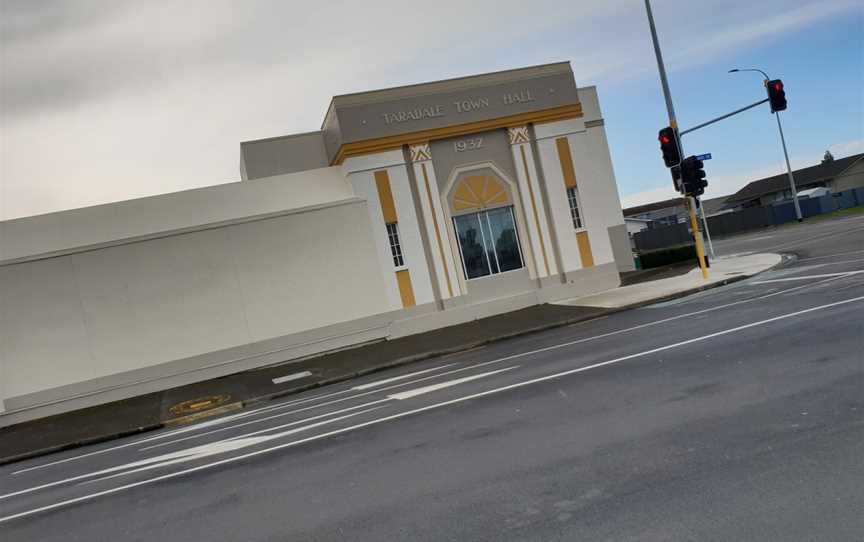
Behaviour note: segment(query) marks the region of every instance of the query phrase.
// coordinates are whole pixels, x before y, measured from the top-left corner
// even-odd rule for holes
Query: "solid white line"
[[[36,470],[81,459],[102,454],[119,449],[130,447],[153,441],[162,439],[197,430],[205,429],[210,426],[249,416],[248,412],[241,412],[241,413],[214,420],[202,422],[198,425],[173,430],[142,438],[126,443],[99,450],[78,455],[22,469],[12,472],[11,475],[17,475]]]
[[[508,371],[520,367],[517,365],[506,368],[452,380],[430,385],[423,387],[396,393],[388,396],[389,399],[404,400],[428,393],[449,387],[475,380],[496,374]]]
[[[812,237],[794,240],[772,247],[771,250],[776,251],[783,248],[787,248],[807,244],[814,241],[818,241],[825,238],[838,236],[857,232],[862,230],[862,228],[853,228],[842,231],[830,231],[826,233],[819,234]]]
[[[424,381],[446,375],[465,371],[480,367],[490,363],[497,363],[498,359],[494,361],[482,363],[429,376],[409,381],[396,384],[378,389],[308,406],[294,410],[251,420],[241,423],[208,431],[166,443],[167,444],[201,437],[241,427],[303,412],[322,407],[331,405],[374,394],[383,391]]]
[[[274,434],[256,438],[238,437],[217,441],[194,447],[192,449],[169,453],[150,460],[145,460],[91,474],[92,477],[110,471],[116,471],[103,477],[78,483],[80,485],[91,484],[114,478],[125,476],[157,468],[161,468],[175,464],[202,459],[209,456],[238,450],[244,448],[254,446],[287,436],[377,410],[384,407],[381,405],[336,418]],[[115,472],[128,466],[138,467],[123,472]]]
[[[856,250],[850,251],[837,253],[828,255],[814,257],[800,258],[797,260],[800,262],[813,260],[826,259],[832,258],[845,255],[854,254],[864,253],[864,250]]]
[[[230,438],[242,438],[304,423],[315,420],[348,412],[384,402],[388,402],[390,399],[385,399],[373,401],[359,405],[315,416],[260,430],[236,436]],[[204,435],[194,435],[175,440],[161,443],[138,449],[142,452],[188,440],[199,437]],[[211,431],[209,434],[216,431]]]
[[[751,284],[768,284],[782,282],[806,280],[819,278],[840,277],[844,277],[864,273],[864,271],[851,271],[847,272],[843,272],[822,274],[802,276],[796,276],[758,281],[751,282]]]
[[[287,402],[239,413],[234,415],[209,421],[163,433],[108,448],[42,464],[15,471],[11,474],[16,475],[85,458],[110,452],[115,450],[138,445],[155,440],[161,440],[178,434],[199,431],[215,425],[220,425],[241,418],[245,418],[290,407],[336,396],[351,392],[354,389],[346,389],[312,397],[292,400]],[[265,417],[193,435],[182,440],[204,436],[297,413],[359,397],[369,395],[376,392],[367,392],[338,400],[326,402],[285,413]],[[384,389],[390,389],[403,385],[407,385],[451,373],[447,372],[441,374],[395,385]],[[471,367],[456,370],[456,372],[471,369]],[[447,364],[439,368],[447,367],[455,364]],[[483,364],[474,366],[479,367]]]
[[[313,374],[309,371],[304,371],[272,379],[273,384],[279,384],[308,377]]]
[[[360,391],[385,385],[394,382],[410,378],[417,375],[424,374],[455,365],[455,363],[451,363],[440,366],[410,373],[394,377],[365,384],[358,385],[351,388],[351,389]]]
[[[826,266],[830,266],[846,264],[864,262],[864,258],[857,258],[859,259],[845,260],[835,261],[831,261],[819,264],[817,265],[822,267]]]
[[[74,498],[0,518],[1,523],[82,502],[164,480],[171,479],[214,467],[239,461],[260,455],[314,441],[423,412],[530,385],[652,354],[679,347],[805,314],[864,300],[864,296],[845,300],[798,311],[668,345],[595,364],[550,375],[434,404],[321,434],[236,456],[175,472]]]
[[[140,467],[155,464],[156,467],[199,458],[214,454],[213,449],[218,449],[226,443],[236,439],[228,439],[224,441],[219,441],[139,460],[89,473],[79,475],[6,494],[0,496],[0,500],[20,495],[27,494],[40,490],[105,474],[114,473],[130,467]],[[381,407],[376,407],[371,409],[360,411],[287,431],[281,434],[271,435],[244,445],[248,446],[271,440],[283,436],[300,432],[336,422],[374,410]],[[144,469],[136,469],[125,473],[137,472]]]

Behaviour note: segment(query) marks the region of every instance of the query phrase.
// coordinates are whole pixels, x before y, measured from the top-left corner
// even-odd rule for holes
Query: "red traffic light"
[[[661,150],[666,167],[672,167],[678,165],[681,161],[675,132],[672,127],[667,127],[659,131],[658,138],[661,146]]]
[[[767,81],[766,85],[772,113],[773,112],[781,111],[787,109],[787,103],[783,81],[777,78],[776,80]]]

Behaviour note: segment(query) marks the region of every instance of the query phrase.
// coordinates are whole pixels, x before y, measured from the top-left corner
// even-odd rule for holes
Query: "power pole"
[[[673,129],[680,156],[684,157],[684,152],[680,137],[667,77],[650,4],[650,0],[645,0],[645,4],[660,78],[665,100],[669,119],[669,126]],[[704,279],[709,279],[709,272],[706,264],[702,240],[702,236],[696,214],[695,197],[685,196],[689,215],[690,223],[694,238],[698,262]]]

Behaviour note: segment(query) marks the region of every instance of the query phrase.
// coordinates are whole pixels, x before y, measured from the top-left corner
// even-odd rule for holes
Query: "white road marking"
[[[390,399],[382,399],[331,412],[326,413],[311,417],[268,428],[237,436],[231,438],[242,438],[262,433],[300,424],[327,417],[348,412],[366,407],[384,402],[388,402]],[[152,445],[138,450],[142,452],[188,440],[228,429],[236,428],[238,426],[234,426],[227,428],[223,428],[200,435],[193,435],[179,439]]]
[[[308,377],[313,374],[309,371],[303,371],[301,372],[295,373],[280,377],[272,379],[273,384],[279,384]]]
[[[864,273],[864,271],[850,271],[848,272],[830,273],[813,275],[799,276],[795,276],[751,282],[751,284],[768,284],[782,282],[806,280],[823,278],[838,277],[844,277]]]
[[[839,236],[862,231],[862,228],[852,228],[844,231],[832,231],[807,238],[793,240],[786,243],[775,246],[770,249],[775,252],[779,249],[807,244],[813,241],[817,241],[825,238]]]
[[[77,497],[0,518],[0,523],[6,522],[97,498],[165,480],[171,479],[218,466],[232,463],[260,455],[341,434],[439,408],[566,376],[606,366],[722,336],[817,311],[844,305],[864,300],[864,295],[853,298],[814,307],[751,323],[622,357],[513,384],[426,406],[380,418],[313,436],[205,464]]]
[[[416,376],[422,374],[424,374],[455,365],[455,363],[451,363],[440,366],[410,373],[394,377],[365,384],[358,385],[351,388],[351,389],[360,391],[377,387]]]
[[[374,410],[381,407],[373,408],[290,430],[279,434],[256,438],[238,439],[242,444],[230,444],[234,439],[223,440],[144,459],[131,462],[121,465],[52,482],[6,494],[0,496],[0,500],[37,491],[44,489],[77,481],[130,468],[145,466],[153,464],[157,467],[174,463],[193,460],[213,455],[222,451],[229,451],[254,445],[287,435],[296,433],[325,425]],[[129,472],[136,472],[141,468]]]
[[[447,375],[469,370],[486,365],[490,363],[496,363],[500,360],[493,360],[495,361],[477,364],[413,380],[392,385],[378,389],[308,406],[287,412],[272,415],[221,428],[190,436],[184,439],[197,438],[228,430],[266,421],[303,412],[317,408],[323,407],[374,394],[383,391]]]
[[[15,471],[11,474],[16,475],[105,453],[120,449],[138,445],[155,440],[161,440],[178,434],[199,431],[215,425],[219,425],[242,418],[247,418],[253,415],[265,413],[340,395],[354,391],[353,388],[319,395],[308,398],[298,399],[205,422],[183,428],[137,440],[108,448],[42,464]],[[197,434],[182,440],[204,436],[223,431],[269,420],[313,409],[322,406],[328,406],[332,404],[372,394],[383,389],[356,395],[311,406],[288,412],[260,418],[218,429]],[[389,389],[403,385],[407,385],[452,373],[446,372],[440,374],[411,381],[384,388]],[[478,367],[482,364],[456,370],[455,372],[467,370],[473,367]],[[437,369],[450,366],[455,364],[447,364]]]
[[[206,428],[219,423],[223,423],[248,416],[250,413],[245,412],[205,422],[196,425],[178,429],[139,439],[126,443],[99,450],[78,455],[14,471],[11,475],[17,475],[28,472],[93,456],[102,454],[119,449],[130,447],[153,441],[158,440],[185,433]]]
[[[514,369],[520,367],[517,365],[506,368],[452,380],[430,385],[423,387],[396,393],[388,396],[389,399],[403,400],[411,398],[431,392],[482,378]]]
[[[850,251],[837,253],[828,255],[813,257],[801,258],[797,261],[806,261],[823,259],[827,259],[851,254],[855,254],[864,253],[864,250],[853,250],[855,251]]]
[[[864,262],[864,258],[860,258],[858,259],[846,260],[836,261],[832,261],[820,264],[819,265],[823,267],[826,266],[831,266],[844,264],[857,263]]]
[[[86,484],[96,483],[109,479],[133,474],[157,468],[161,468],[175,464],[202,459],[214,455],[233,451],[260,444],[305,431],[355,416],[378,410],[384,405],[367,409],[337,418],[269,435],[252,437],[248,436],[226,439],[205,444],[189,449],[163,455],[156,458],[152,458],[104,470],[98,473],[91,473],[91,477],[106,473],[110,470],[121,471],[81,483]],[[131,466],[138,467],[131,470],[122,470]]]

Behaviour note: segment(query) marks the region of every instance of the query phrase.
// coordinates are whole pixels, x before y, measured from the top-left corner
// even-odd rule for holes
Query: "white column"
[[[420,233],[420,224],[416,214],[406,164],[401,150],[392,150],[379,153],[349,158],[343,164],[343,168],[357,195],[367,200],[373,232],[383,277],[385,282],[389,305],[395,310],[403,307],[395,272],[407,268],[416,305],[434,302],[431,280]],[[405,265],[399,269],[394,266],[379,196],[375,181],[376,171],[386,171],[396,212],[401,247]]]
[[[388,307],[392,310],[398,310],[402,308],[402,304],[399,289],[394,271],[394,266],[388,239],[385,233],[381,233],[385,228],[382,210],[379,200],[372,172],[368,171],[360,171],[347,174],[356,195],[366,200],[372,231],[372,236],[375,242],[376,253],[381,271],[381,276],[384,284]],[[344,271],[350,274],[350,269]]]
[[[544,277],[558,274],[553,245],[548,227],[547,217],[543,203],[538,171],[530,147],[530,135],[527,125],[508,129],[512,153],[516,168],[519,187],[520,197],[524,211],[530,244],[536,265],[537,277]]]
[[[539,158],[544,174],[549,201],[552,223],[555,230],[563,268],[563,272],[574,271],[583,268],[576,238],[576,232],[571,215],[562,165],[562,158],[557,147],[557,139],[585,131],[584,124],[581,119],[569,119],[567,120],[534,125],[534,131],[537,143]],[[582,179],[577,168],[577,179]],[[585,196],[582,194],[583,206],[585,206]],[[575,154],[571,144],[571,155]]]
[[[434,297],[429,269],[420,231],[421,226],[414,203],[406,163],[387,169],[397,212],[399,232],[405,265],[409,272],[414,295],[417,305],[434,302]]]
[[[431,159],[431,149],[428,143],[410,146],[410,154],[422,216],[422,220],[430,245],[431,258],[442,299],[448,299],[462,294],[456,267],[448,240],[448,231],[446,219],[442,208],[437,179]]]

